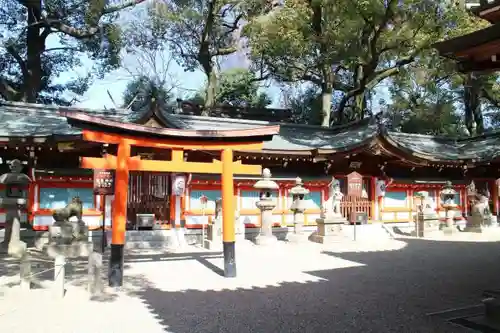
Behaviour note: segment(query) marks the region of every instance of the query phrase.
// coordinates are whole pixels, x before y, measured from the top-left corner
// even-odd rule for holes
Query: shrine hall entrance
[[[129,186],[127,198],[127,229],[140,229],[142,228],[151,229],[153,225],[141,225],[138,220],[138,214],[142,214],[146,215],[150,214],[154,215],[154,223],[158,225],[165,225],[171,223],[171,205],[170,201],[171,195],[171,174],[166,172],[155,172],[131,171],[129,174]]]

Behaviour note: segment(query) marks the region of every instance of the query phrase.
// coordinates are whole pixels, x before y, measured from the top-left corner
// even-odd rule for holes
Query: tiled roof
[[[444,161],[467,160],[490,160],[500,156],[500,133],[493,133],[486,135],[469,138],[458,139],[454,139],[425,135],[390,132],[385,135],[395,144],[411,153],[429,159]]]
[[[393,146],[411,155],[421,158],[440,161],[475,160],[489,160],[500,156],[500,132],[471,138],[455,139],[424,135],[380,131],[377,124],[368,119],[362,121],[332,128],[297,124],[279,123],[280,127],[279,135],[275,135],[272,141],[265,142],[264,149],[270,151],[284,151],[305,152],[317,149],[334,152],[348,150],[370,142],[378,136],[382,136]],[[143,115],[139,112],[135,112],[127,110],[95,110],[76,108],[65,108],[41,105],[10,102],[0,102],[0,137],[32,137],[73,136],[81,134],[81,130],[70,126],[65,117],[60,116],[60,111],[71,112],[83,112],[90,115],[102,117],[123,122],[134,122]],[[226,130],[249,129],[278,124],[272,122],[240,119],[220,118],[173,114],[165,111],[161,114],[170,127],[181,129],[202,130]]]
[[[67,136],[80,135],[81,129],[71,127],[67,122],[65,117],[60,116],[59,111],[64,110],[85,112],[93,115],[100,116],[112,119],[125,119],[125,121],[133,120],[130,114],[126,114],[119,110],[114,111],[82,109],[78,108],[64,108],[51,106],[32,104],[13,102],[6,102],[2,101],[0,104],[0,137],[38,137],[61,136]]]
[[[352,126],[342,126],[338,128],[325,128],[317,126],[302,125],[298,124],[279,123],[280,127],[279,135],[274,136],[273,140],[264,143],[264,149],[269,150],[309,151],[313,149],[346,150],[358,145],[374,137],[377,132],[377,126],[364,121]],[[183,128],[200,130],[213,129],[224,130],[247,129],[255,128],[261,126],[276,125],[277,123],[262,121],[222,118],[182,115],[170,115],[170,119],[176,119]]]

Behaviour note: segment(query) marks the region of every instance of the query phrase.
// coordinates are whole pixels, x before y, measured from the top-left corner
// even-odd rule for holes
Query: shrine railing
[[[342,216],[349,218],[352,212],[360,212],[367,213],[369,219],[373,217],[372,206],[372,201],[367,198],[363,198],[348,196],[344,196],[341,202],[341,208]]]

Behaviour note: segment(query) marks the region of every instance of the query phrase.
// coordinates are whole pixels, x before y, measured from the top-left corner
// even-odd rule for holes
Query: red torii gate
[[[272,139],[273,135],[279,133],[279,126],[270,126],[241,130],[185,130],[152,128],[134,124],[119,122],[78,112],[62,112],[72,126],[83,128],[83,140],[118,145],[117,156],[108,155],[101,158],[83,157],[81,161],[81,167],[96,169],[116,169],[115,188],[115,197],[113,205],[112,224],[112,238],[109,277],[109,286],[121,286],[123,282],[123,257],[126,227],[127,205],[127,197],[129,181],[129,170],[222,174],[222,207],[223,229],[224,273],[225,277],[236,277],[235,249],[234,208],[234,189],[233,174],[260,174],[262,167],[258,165],[244,165],[239,161],[233,162],[233,150],[261,150],[264,142]],[[160,149],[170,149],[172,153],[171,160],[142,160],[137,156],[131,156],[131,146],[150,147]],[[208,163],[183,161],[183,150],[209,150],[221,152],[221,161],[214,160]]]

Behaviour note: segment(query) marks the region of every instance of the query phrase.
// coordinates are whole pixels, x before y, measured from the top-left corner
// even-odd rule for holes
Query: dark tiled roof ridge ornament
[[[13,159],[9,164],[9,168],[12,173],[21,173],[23,168],[22,165],[21,161],[17,159]]]
[[[445,185],[443,187],[444,190],[453,190],[453,186],[451,181],[449,180],[448,179],[445,183]]]

